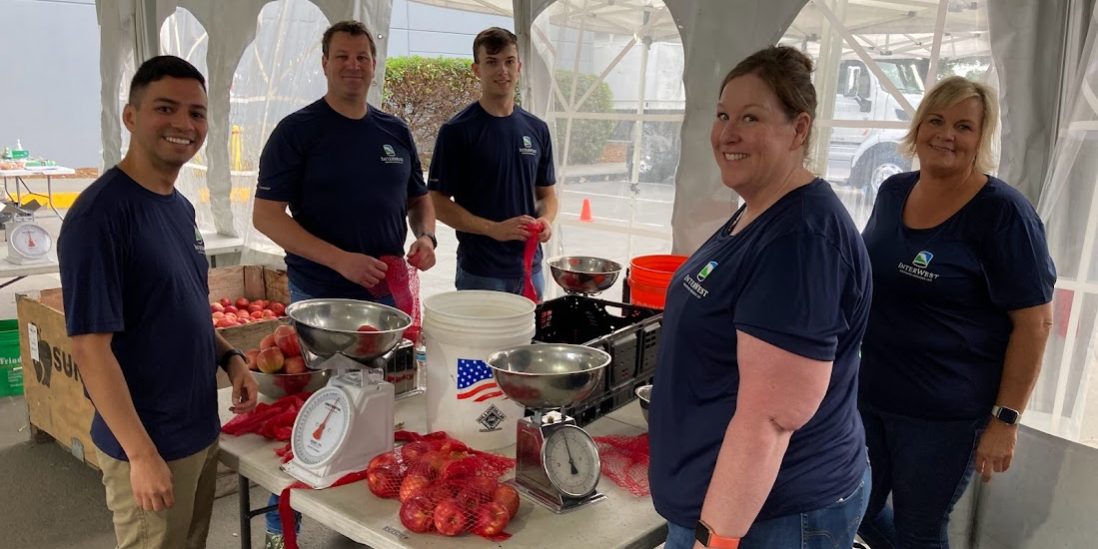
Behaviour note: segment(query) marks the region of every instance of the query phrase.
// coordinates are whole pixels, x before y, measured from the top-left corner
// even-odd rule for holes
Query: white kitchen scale
[[[44,227],[36,223],[34,219],[34,213],[40,206],[37,201],[32,201],[21,207],[11,204],[7,204],[3,211],[5,234],[7,245],[7,253],[6,260],[11,263],[21,265],[49,262],[49,254],[53,245],[53,237]]]
[[[327,488],[344,475],[365,469],[372,458],[393,449],[395,392],[392,384],[384,380],[384,364],[390,359],[403,331],[411,322],[410,317],[396,309],[382,305],[353,300],[307,300],[294,303],[287,308],[287,314],[294,321],[304,356],[309,368],[338,370],[326,386],[312,394],[298,413],[291,436],[293,459],[281,466],[288,474],[314,488]],[[352,330],[333,331],[306,325],[298,318],[329,314],[326,325],[350,322],[354,327],[367,323],[358,318],[356,308],[367,309],[376,314],[381,309],[382,331],[356,333]]]
[[[605,351],[579,345],[556,344],[533,344],[506,349],[491,355],[487,361],[501,390],[510,398],[533,411],[533,415],[520,419],[517,426],[516,475],[512,483],[521,493],[556,513],[565,513],[607,499],[597,488],[601,473],[601,462],[596,444],[590,435],[576,424],[575,420],[557,410],[587,397],[602,383],[603,373],[612,358]]]

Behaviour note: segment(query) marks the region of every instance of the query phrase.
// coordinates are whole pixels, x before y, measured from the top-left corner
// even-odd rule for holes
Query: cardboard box
[[[24,350],[21,357],[24,375],[24,391],[32,434],[38,440],[53,439],[71,451],[75,457],[93,467],[99,468],[90,437],[90,427],[94,412],[91,401],[85,394],[79,371],[72,357],[71,343],[66,332],[62,294],[60,288],[41,291],[38,296],[20,295],[16,297],[20,348]],[[223,297],[257,299],[272,299],[288,303],[288,290],[285,272],[257,266],[236,266],[214,269],[209,272],[210,301]],[[220,329],[220,333],[235,346],[242,348],[256,347],[263,336],[273,332],[279,321],[271,320],[237,327]],[[227,378],[219,371],[219,387],[227,386]]]

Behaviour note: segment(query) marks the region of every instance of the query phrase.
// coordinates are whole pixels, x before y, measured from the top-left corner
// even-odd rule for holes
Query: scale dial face
[[[35,223],[26,222],[15,225],[8,234],[9,247],[21,256],[30,259],[40,259],[45,257],[52,247],[52,237],[46,229]]]
[[[564,425],[554,428],[547,436],[542,447],[542,462],[550,483],[562,493],[568,496],[579,498],[594,492],[601,474],[601,466],[597,448],[593,440],[584,430],[574,425]]]
[[[325,387],[316,392],[305,403],[299,413],[293,428],[291,444],[295,459],[302,464],[308,466],[322,465],[331,459],[344,444],[352,419],[352,404],[345,391],[337,387]]]

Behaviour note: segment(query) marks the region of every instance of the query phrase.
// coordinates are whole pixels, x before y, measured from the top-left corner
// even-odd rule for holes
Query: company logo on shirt
[[[537,155],[538,152],[537,149],[533,148],[533,142],[530,136],[523,135],[522,138],[522,145],[519,149],[520,154],[527,155]]]
[[[717,267],[718,263],[717,261],[711,261],[702,268],[696,276],[696,278],[699,283],[704,281],[715,268]]]
[[[913,260],[912,264],[920,268],[927,268],[935,255],[931,251],[923,250],[918,253]]]
[[[195,225],[194,230],[195,241],[194,246],[195,250],[200,253],[205,254],[204,240],[198,227]]]
[[[405,159],[397,155],[393,146],[389,144],[385,144],[382,146],[383,154],[380,159],[383,163],[390,164],[403,164]]]
[[[912,261],[910,265],[902,262],[898,264],[897,269],[903,274],[925,282],[934,282],[941,274],[932,272],[928,268],[934,256],[932,252],[924,250],[918,253]]]

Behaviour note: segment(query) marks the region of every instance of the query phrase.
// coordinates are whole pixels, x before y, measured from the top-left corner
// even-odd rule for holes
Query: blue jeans
[[[861,483],[851,494],[824,508],[812,511],[781,516],[753,523],[739,545],[740,549],[780,549],[791,548],[814,549],[852,548],[856,530],[866,508],[871,481],[871,473],[867,466]],[[691,549],[695,542],[695,528],[669,523],[665,549]]]
[[[911,548],[948,549],[948,523],[950,513],[971,479],[976,446],[988,419],[949,421],[927,420],[886,413],[861,402],[860,409],[866,432],[867,447],[873,470],[873,484],[866,516],[859,529],[859,535],[874,549]],[[887,501],[891,492],[892,506]]]
[[[457,290],[490,290],[522,295],[524,283],[524,278],[505,278],[485,277],[472,274],[465,271],[459,266],[456,271],[455,286]],[[531,281],[535,289],[539,303],[544,295],[545,279],[543,269],[532,274]]]
[[[313,299],[317,297],[306,293],[291,281],[289,281],[288,286],[291,303],[304,300]],[[368,300],[385,305],[396,307],[394,298],[391,294],[380,298],[370,299]],[[337,297],[335,296],[327,296],[330,297]]]

